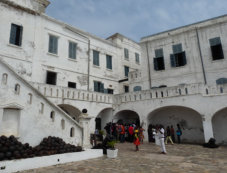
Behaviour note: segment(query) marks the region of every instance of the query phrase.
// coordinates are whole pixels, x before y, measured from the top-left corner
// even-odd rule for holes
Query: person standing
[[[133,136],[134,130],[131,124],[128,130],[129,134],[129,142],[133,142]]]
[[[163,126],[161,124],[158,132],[159,134],[159,138],[161,146],[161,150],[162,152],[160,153],[164,154],[167,154],[164,141],[164,133],[165,131]]]
[[[143,144],[143,142],[144,136],[143,131],[146,131],[141,127],[143,126],[140,126],[139,131],[139,138],[141,143]]]
[[[174,143],[175,143],[175,131],[172,125],[171,126],[170,131],[171,137]]]
[[[169,139],[172,145],[174,144],[171,137],[171,131],[169,126],[167,126],[166,133],[167,135],[165,143],[167,145]]]
[[[139,139],[139,129],[137,126],[134,131],[134,143],[136,146],[136,151],[139,151],[140,140]]]
[[[177,129],[176,133],[178,141],[178,145],[179,144],[181,143],[181,139],[182,131],[179,124],[177,124]]]

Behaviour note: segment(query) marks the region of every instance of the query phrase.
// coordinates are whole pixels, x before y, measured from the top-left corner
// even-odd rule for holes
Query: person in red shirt
[[[129,142],[133,142],[133,138],[134,130],[131,124],[128,130],[129,134]]]
[[[123,124],[119,125],[118,132],[119,130],[120,138],[120,142],[123,143],[125,142],[125,136],[124,138],[125,134],[125,129],[123,125],[121,125]]]

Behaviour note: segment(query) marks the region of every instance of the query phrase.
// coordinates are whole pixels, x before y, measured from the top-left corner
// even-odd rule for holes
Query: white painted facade
[[[208,141],[210,137],[215,137],[218,143],[227,143],[227,137],[220,132],[225,131],[226,113],[227,88],[226,84],[216,86],[216,80],[227,77],[227,44],[226,40],[227,36],[227,16],[224,16],[150,36],[142,38],[139,44],[120,34],[115,34],[106,39],[102,39],[45,15],[45,7],[50,3],[46,0],[25,1],[13,0],[0,0],[0,15],[5,17],[0,20],[0,46],[0,57],[1,61],[0,76],[3,81],[5,72],[11,80],[7,85],[1,84],[0,97],[1,108],[0,115],[1,124],[0,133],[17,135],[22,142],[28,142],[32,145],[39,143],[42,138],[48,135],[59,136],[69,143],[88,145],[89,134],[95,131],[96,118],[101,118],[101,128],[103,129],[106,123],[111,121],[116,122],[120,119],[125,119],[125,122],[131,122],[139,119],[145,130],[145,140],[147,140],[147,131],[149,124],[155,124],[160,123],[166,126],[180,123],[183,128],[182,141],[187,142],[200,143]],[[180,67],[171,67],[170,56],[173,52],[172,45],[182,43],[182,48],[186,53],[187,64]],[[220,37],[224,55],[224,59],[218,60],[213,60],[208,39]],[[10,44],[11,23],[23,27],[21,46]],[[154,70],[153,58],[155,57],[155,49],[163,49],[165,69],[158,71]],[[49,53],[49,35],[57,37],[57,54]],[[94,92],[94,81],[103,83],[105,90],[113,90],[113,94]],[[47,71],[55,72],[57,76],[55,85],[46,84]],[[69,42],[76,43],[76,59],[69,58]],[[94,66],[93,59],[93,51],[99,52],[99,64]],[[112,57],[112,69],[107,69],[107,55]],[[17,82],[20,86],[22,93],[16,96],[14,89]],[[83,109],[87,109],[89,118],[81,119],[81,113]],[[55,119],[53,123],[50,117],[51,110],[55,111]],[[65,118],[65,130],[61,129],[61,118]],[[73,126],[75,130],[75,136],[70,138],[70,130]],[[76,89],[68,87],[68,82],[76,83]],[[41,102],[44,106],[43,117],[39,111]],[[32,104],[28,104],[29,92],[34,100]],[[129,76],[125,76],[125,66],[129,67]],[[15,124],[15,128],[7,129],[8,124]],[[129,86],[129,93],[125,93],[125,86]],[[125,49],[128,49],[128,58],[125,58]],[[19,112],[7,109],[16,107]],[[3,117],[9,117],[14,116],[4,121]],[[136,52],[140,61],[136,61]],[[134,91],[138,86],[140,91]],[[157,88],[161,86],[168,86],[164,88]],[[32,126],[32,130],[27,127]]]

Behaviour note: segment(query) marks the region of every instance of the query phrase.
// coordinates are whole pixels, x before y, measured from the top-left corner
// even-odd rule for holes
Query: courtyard
[[[124,143],[122,144],[118,143],[115,147],[119,149],[118,153],[118,157],[115,159],[110,159],[106,157],[106,155],[100,158],[82,161],[60,165],[43,168],[21,172],[22,173],[110,173],[114,172],[131,173],[179,173],[183,172],[192,173],[196,172],[201,173],[227,173],[227,146],[222,146],[216,149],[205,148],[199,145],[181,144],[175,144],[173,145],[169,144],[166,146],[167,150],[167,155],[160,154],[160,148],[153,143],[145,143],[139,146],[140,150],[137,152],[135,152],[135,146],[130,143]]]

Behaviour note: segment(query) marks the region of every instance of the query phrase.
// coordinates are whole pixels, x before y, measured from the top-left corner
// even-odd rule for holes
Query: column
[[[83,113],[79,116],[79,123],[83,128],[83,137],[82,146],[85,148],[91,148],[90,139],[90,120],[95,117],[88,116],[88,114],[84,113]]]
[[[212,122],[211,117],[207,117],[203,116],[205,118],[202,118],[203,122],[203,126],[204,134],[205,142],[208,142],[210,138],[214,138],[213,133]]]

